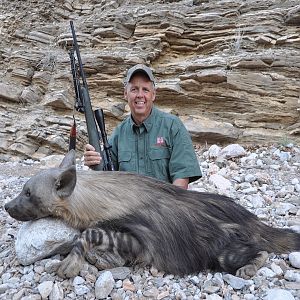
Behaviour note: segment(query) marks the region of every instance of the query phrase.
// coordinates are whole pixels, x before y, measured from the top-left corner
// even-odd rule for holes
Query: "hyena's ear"
[[[59,168],[65,168],[69,167],[73,165],[76,165],[76,153],[74,149],[71,149],[65,156],[60,165],[59,164]]]
[[[72,166],[67,169],[66,169],[61,172],[56,180],[55,185],[57,192],[58,196],[63,198],[67,197],[71,195],[75,187],[76,183],[76,166]]]

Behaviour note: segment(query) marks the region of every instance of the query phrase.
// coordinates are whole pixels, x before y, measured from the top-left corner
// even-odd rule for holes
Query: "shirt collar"
[[[147,118],[140,126],[144,126],[147,132],[151,129],[155,120],[155,117],[157,113],[157,109],[154,107],[152,107],[152,110],[150,114]],[[130,123],[132,128],[134,128],[135,125],[136,127],[136,125],[133,120],[132,116],[130,116]]]

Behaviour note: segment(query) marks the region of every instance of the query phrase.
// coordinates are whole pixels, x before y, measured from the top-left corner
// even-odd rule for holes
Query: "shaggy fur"
[[[77,275],[83,263],[85,253],[92,247],[96,246],[103,250],[117,253],[130,263],[141,263],[150,264],[167,273],[184,275],[208,269],[233,273],[246,278],[253,276],[264,263],[267,258],[267,252],[283,253],[300,249],[300,235],[290,230],[269,227],[263,223],[253,214],[229,198],[221,195],[184,190],[173,185],[143,176],[124,172],[110,172],[76,171],[75,162],[75,152],[70,150],[59,167],[43,171],[34,176],[25,184],[21,193],[4,207],[10,215],[18,220],[25,221],[51,216],[63,219],[71,225],[82,230],[82,234],[69,255],[62,262],[58,272],[60,276],[72,277]]]

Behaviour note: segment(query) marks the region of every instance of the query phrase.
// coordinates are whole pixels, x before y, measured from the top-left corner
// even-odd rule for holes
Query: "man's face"
[[[124,96],[128,103],[134,120],[137,124],[141,123],[150,115],[155,98],[156,92],[155,94],[155,89],[153,84],[145,74],[141,73],[137,73],[132,77],[130,81],[127,85],[124,91]]]

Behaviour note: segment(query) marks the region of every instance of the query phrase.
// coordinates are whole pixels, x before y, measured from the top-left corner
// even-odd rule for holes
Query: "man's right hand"
[[[85,145],[84,158],[84,165],[88,166],[89,167],[99,164],[101,164],[100,163],[102,159],[100,155],[100,153],[96,152],[94,147],[92,145],[88,144]]]

